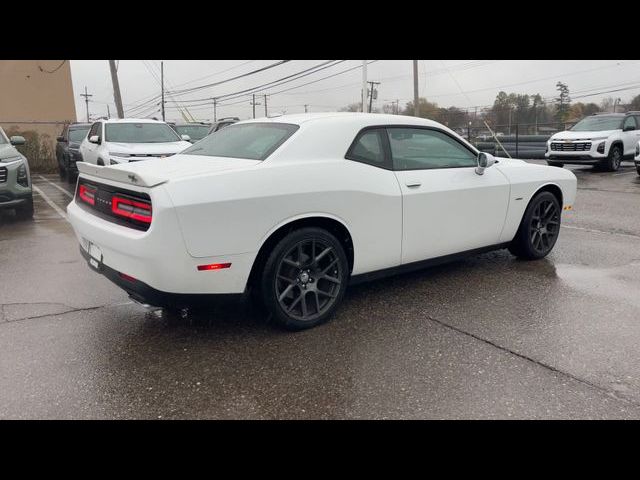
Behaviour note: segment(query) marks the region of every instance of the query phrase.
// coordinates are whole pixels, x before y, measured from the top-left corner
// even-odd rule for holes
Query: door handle
[[[406,183],[405,184],[407,187],[412,188],[420,187],[423,184],[419,181],[417,180],[415,181],[409,181]]]

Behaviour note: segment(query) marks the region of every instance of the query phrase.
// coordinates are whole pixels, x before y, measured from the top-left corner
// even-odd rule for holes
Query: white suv
[[[554,134],[548,141],[545,156],[549,165],[561,167],[565,164],[587,164],[598,165],[610,171],[617,171],[623,159],[633,159],[635,152],[636,145],[640,139],[640,112],[628,112],[616,114],[618,113],[595,114],[581,120],[569,130]]]
[[[168,124],[160,121],[148,119],[103,119],[95,122],[82,142],[79,150],[84,162],[100,165],[111,165],[134,161],[146,160],[171,156],[191,146],[188,135],[179,136]]]

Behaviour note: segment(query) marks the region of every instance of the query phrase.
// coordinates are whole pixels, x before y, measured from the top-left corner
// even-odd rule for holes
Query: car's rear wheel
[[[610,171],[617,171],[619,168],[623,157],[621,145],[613,145],[610,150],[608,157],[602,162],[602,166],[605,170]]]
[[[34,212],[33,198],[31,196],[28,201],[24,204],[20,206],[15,208],[16,217],[22,220],[27,220],[33,218]]]
[[[640,174],[640,167],[636,167],[636,169],[639,176]]]
[[[547,164],[550,166],[562,168],[564,167],[564,163],[552,161],[547,161]]]
[[[273,315],[273,319],[282,326],[291,330],[300,330],[313,327],[326,321],[331,317],[344,295],[349,275],[349,264],[343,248],[339,241],[328,231],[319,228],[309,227],[291,232],[277,244],[269,256],[262,271],[260,291],[264,305]]]
[[[544,191],[537,194],[529,203],[515,237],[508,247],[511,253],[521,258],[531,260],[543,258],[553,249],[559,235],[561,218],[561,208],[558,199],[550,192]]]

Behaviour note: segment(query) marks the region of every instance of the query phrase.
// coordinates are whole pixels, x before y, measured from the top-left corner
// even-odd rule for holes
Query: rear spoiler
[[[164,178],[158,177],[145,172],[144,175],[138,173],[134,173],[121,168],[115,168],[108,166],[100,166],[83,162],[77,162],[76,164],[79,172],[91,176],[115,181],[120,183],[129,184],[137,186],[152,187],[162,184],[168,181]]]

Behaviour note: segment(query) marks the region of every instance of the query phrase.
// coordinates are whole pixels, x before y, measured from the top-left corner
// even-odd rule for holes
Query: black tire
[[[602,167],[607,171],[613,172],[618,170],[623,159],[623,154],[621,146],[618,144],[611,146],[608,157],[601,163]]]
[[[636,167],[636,169],[639,176],[640,174],[640,167]]]
[[[564,163],[557,162],[553,161],[547,161],[547,164],[550,166],[562,168],[564,167]]]
[[[59,176],[61,181],[65,181],[67,179],[68,175],[68,173],[66,169],[61,165],[59,165]]]
[[[97,165],[99,166],[103,166],[105,165],[103,160],[100,158],[98,158],[97,161]]]
[[[544,258],[553,248],[559,235],[561,218],[561,206],[555,195],[547,191],[543,191],[533,197],[526,209],[516,235],[508,247],[509,251],[517,257],[528,260],[534,260]],[[543,211],[550,207],[548,213]]]
[[[33,198],[31,197],[26,204],[20,206],[15,209],[17,219],[25,220],[32,219],[34,214]]]
[[[78,173],[75,171],[67,171],[67,183],[70,184],[75,184],[77,179]]]
[[[349,266],[347,257],[341,244],[333,235],[324,229],[309,227],[291,232],[277,244],[269,255],[260,276],[260,289],[262,302],[276,323],[289,330],[301,330],[314,327],[328,320],[333,314],[344,296],[349,276]]]

